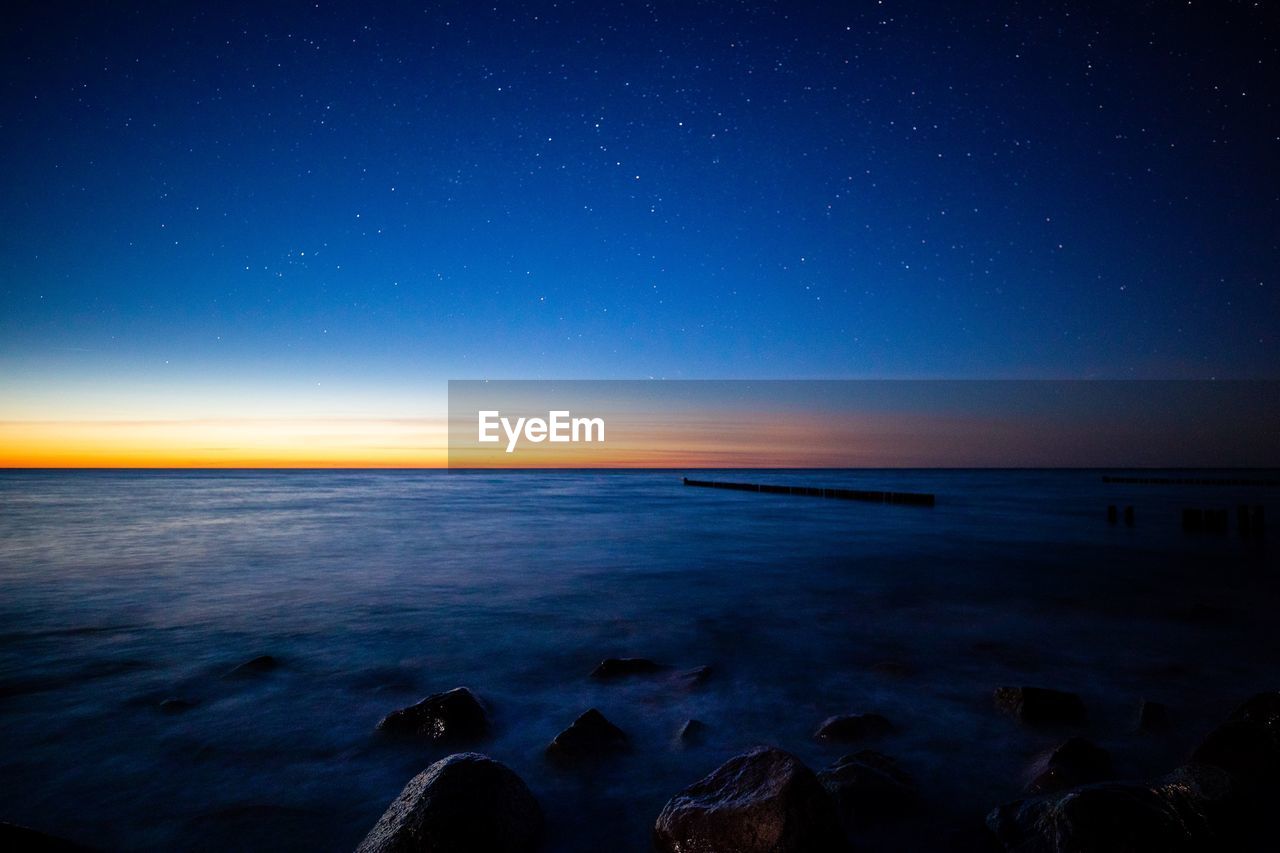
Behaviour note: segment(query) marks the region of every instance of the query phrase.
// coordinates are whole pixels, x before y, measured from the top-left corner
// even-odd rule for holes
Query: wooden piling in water
[[[830,499],[853,500],[868,502],[931,507],[935,505],[935,496],[930,493],[922,493],[795,486],[695,480],[684,476],[683,485],[690,486],[778,494],[809,496]]]
[[[1205,529],[1212,533],[1225,534],[1228,529],[1228,522],[1229,516],[1227,510],[1223,509],[1204,510],[1204,523]]]

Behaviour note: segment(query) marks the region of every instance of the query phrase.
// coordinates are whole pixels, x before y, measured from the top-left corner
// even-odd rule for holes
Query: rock
[[[411,780],[387,809],[358,847],[356,853],[470,853],[475,850],[495,853],[518,853],[533,850],[541,833],[543,820],[538,804],[524,782],[505,765],[477,753],[460,753],[442,759]]]
[[[27,827],[0,821],[0,849],[5,849],[19,853],[87,853],[92,849],[61,838],[49,835]]]
[[[465,740],[482,738],[489,732],[489,719],[484,707],[473,693],[467,687],[458,687],[448,691],[432,695],[411,706],[391,712],[378,723],[377,729],[389,733],[424,736],[434,740]]]
[[[858,715],[844,715],[828,717],[814,734],[815,739],[824,742],[848,742],[883,737],[895,729],[888,719],[876,712]]]
[[[1222,849],[1277,850],[1274,816],[1276,803],[1280,798],[1280,692],[1258,693],[1237,708],[1228,719],[1209,734],[1192,755],[1192,767],[1223,772],[1231,779],[1235,796],[1230,804],[1232,810],[1218,825],[1234,833],[1233,845]]]
[[[671,799],[662,810],[654,825],[654,844],[659,853],[702,853],[827,853],[844,849],[843,831],[831,799],[811,770],[795,757],[777,748],[759,747],[733,758]]]
[[[276,670],[280,665],[279,661],[271,655],[261,655],[240,664],[227,673],[227,677],[245,677],[265,674]]]
[[[1280,692],[1258,694],[1246,701],[1225,722],[1210,733],[1192,755],[1191,762],[1218,767],[1232,774],[1238,783],[1249,788],[1268,789],[1280,786]]]
[[[637,675],[647,675],[661,671],[664,667],[652,661],[644,658],[609,658],[602,661],[591,673],[591,678],[604,679],[611,679]]]
[[[1081,737],[1073,737],[1054,750],[1045,760],[1043,769],[1029,786],[1028,790],[1034,794],[1044,794],[1082,785],[1107,780],[1113,776],[1112,762],[1108,751]]]
[[[991,812],[986,821],[1006,851],[1017,853],[1206,853],[1224,848],[1211,816],[1232,794],[1228,775],[1213,768],[1185,767],[1155,782],[1106,782],[1076,787],[1061,793],[1021,800],[999,807]]]
[[[703,665],[678,672],[672,677],[683,689],[694,689],[702,686],[709,681],[713,673],[712,666]]]
[[[1164,704],[1144,699],[1139,706],[1137,728],[1141,731],[1152,733],[1159,733],[1167,731],[1171,726],[1171,720],[1169,716],[1168,709]]]
[[[171,697],[163,700],[158,704],[159,711],[169,714],[176,714],[184,712],[194,707],[196,703],[176,697]]]
[[[818,774],[819,781],[831,796],[841,815],[851,827],[859,827],[907,813],[917,805],[918,795],[914,782],[910,775],[900,768],[894,759],[873,750],[862,750],[854,754],[844,756]]]
[[[1256,725],[1266,730],[1271,737],[1280,740],[1280,692],[1263,692],[1255,695],[1242,704],[1232,715],[1229,719],[1244,722]]]
[[[1084,723],[1086,718],[1085,708],[1079,696],[1073,693],[1046,688],[1030,687],[1003,687],[995,689],[994,698],[997,708],[1015,717],[1023,723],[1034,725],[1050,725],[1059,724],[1076,725]]]
[[[684,745],[689,746],[697,745],[703,742],[708,728],[704,723],[696,719],[690,719],[683,724],[679,732],[678,738]]]
[[[581,715],[566,729],[556,736],[547,749],[547,755],[553,759],[568,760],[593,759],[627,750],[630,744],[625,733],[606,719],[598,710],[592,708]]]

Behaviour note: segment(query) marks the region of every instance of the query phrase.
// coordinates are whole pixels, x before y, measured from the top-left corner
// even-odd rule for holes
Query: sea
[[[1110,751],[1118,776],[1151,777],[1176,767],[1210,728],[1252,693],[1280,688],[1277,563],[1280,510],[1275,486],[1104,482],[1104,475],[1277,480],[1276,471],[937,470],[583,471],[0,471],[0,818],[112,851],[352,850],[410,778],[452,751],[480,750],[516,770],[542,804],[548,851],[649,851],[653,821],[669,798],[737,753],[761,743],[788,749],[816,771],[862,746],[893,756],[919,785],[924,817],[866,832],[862,850],[940,849],[980,829],[988,810],[1021,795],[1037,760],[1070,733],[1025,727],[994,709],[992,690],[1009,684],[1077,691],[1089,709],[1084,734]],[[492,737],[461,746],[386,737],[374,728],[386,713],[455,686],[469,686],[491,711]],[[631,751],[584,766],[553,765],[543,754],[548,741],[591,707],[628,733]],[[681,476],[712,480],[934,493],[930,507],[688,487]],[[895,732],[865,745],[822,745],[812,735],[826,716],[872,711],[890,718]],[[666,673],[604,682],[589,675],[604,657],[644,656],[678,671],[707,664],[711,678],[693,687]],[[1167,704],[1173,727],[1161,735],[1136,730],[1137,706],[1145,699]],[[1227,510],[1227,531],[1183,530],[1185,508]],[[1235,516],[1240,505],[1270,511],[1270,533],[1243,535]],[[226,677],[239,664],[262,654],[277,658],[279,668],[249,677]],[[676,733],[689,718],[707,724],[702,744],[682,744]],[[160,709],[167,697],[192,703],[182,714]]]

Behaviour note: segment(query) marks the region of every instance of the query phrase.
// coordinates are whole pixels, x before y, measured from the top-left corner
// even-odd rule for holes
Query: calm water
[[[384,740],[373,731],[381,715],[429,693],[467,684],[491,705],[498,730],[481,748],[522,774],[548,813],[551,851],[648,850],[648,827],[668,797],[736,752],[759,743],[780,744],[819,769],[843,751],[810,740],[818,721],[833,713],[881,711],[901,729],[878,746],[914,772],[937,818],[912,830],[927,836],[977,822],[992,805],[1017,795],[1031,757],[1056,741],[1052,735],[1021,730],[990,708],[995,685],[1028,683],[1077,690],[1090,706],[1090,735],[1111,749],[1121,774],[1160,772],[1175,765],[1199,735],[1250,693],[1280,683],[1275,548],[1280,519],[1275,489],[1103,485],[1098,472],[733,472],[720,478],[937,492],[938,507],[927,509],[683,488],[678,473],[216,472],[7,472],[0,474],[0,816],[108,848],[151,850],[350,850],[412,775],[451,750]],[[541,749],[579,713],[594,705],[632,736],[634,753],[592,771],[566,772],[546,765]],[[1181,506],[1232,507],[1240,501],[1271,504],[1272,550],[1231,536],[1187,535],[1178,527]],[[601,657],[642,655],[678,666],[715,665],[713,680],[688,692],[659,679],[600,685],[586,675]],[[1135,705],[1144,695],[1170,704],[1177,728],[1167,739],[1133,734]],[[284,667],[260,679],[223,679],[233,665],[268,652]],[[673,735],[692,716],[712,726],[705,746],[681,750]],[[1106,525],[1108,503],[1135,505],[1136,527]],[[184,715],[163,715],[156,704],[171,695],[199,703]]]

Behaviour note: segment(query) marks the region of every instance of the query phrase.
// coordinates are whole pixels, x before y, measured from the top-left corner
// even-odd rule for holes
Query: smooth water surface
[[[696,472],[702,478],[936,492],[934,509],[687,488],[677,472],[8,472],[0,476],[0,817],[110,849],[167,850],[350,850],[410,777],[453,749],[383,738],[373,728],[384,713],[437,691],[467,684],[492,708],[497,732],[477,748],[507,763],[527,780],[547,812],[550,851],[647,851],[651,823],[667,798],[738,751],[763,742],[783,746],[818,769],[848,750],[814,743],[812,730],[830,714],[879,710],[899,731],[875,747],[898,758],[918,779],[935,819],[902,830],[930,838],[977,825],[990,807],[1019,794],[1031,758],[1061,735],[1024,730],[991,708],[991,690],[1001,684],[1034,684],[1078,691],[1090,709],[1089,735],[1108,747],[1125,776],[1166,771],[1240,699],[1278,683],[1274,543],[1180,530],[1180,507],[1268,503],[1269,488],[1105,485],[1098,471]],[[577,772],[549,766],[541,752],[556,732],[595,706],[631,736],[632,754]],[[713,679],[692,691],[663,676],[600,684],[586,675],[606,656],[646,656],[677,667],[712,664]],[[1165,739],[1134,734],[1133,715],[1142,696],[1169,703],[1177,726]],[[227,679],[231,667],[258,654],[274,654],[284,666],[262,677]],[[704,746],[681,749],[675,732],[691,716],[711,726]],[[1106,524],[1107,504],[1135,506],[1136,526]],[[166,696],[198,703],[182,715],[158,710]]]

